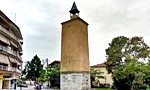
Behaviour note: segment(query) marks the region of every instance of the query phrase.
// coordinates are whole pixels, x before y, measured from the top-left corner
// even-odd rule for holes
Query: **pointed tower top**
[[[69,12],[74,15],[77,13],[81,12],[78,10],[76,5],[75,2],[74,2],[70,11]]]

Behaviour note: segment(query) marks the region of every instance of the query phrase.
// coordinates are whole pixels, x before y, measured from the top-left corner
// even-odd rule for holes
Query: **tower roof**
[[[69,12],[74,15],[77,13],[81,12],[78,10],[76,5],[75,2],[74,2],[70,11]]]

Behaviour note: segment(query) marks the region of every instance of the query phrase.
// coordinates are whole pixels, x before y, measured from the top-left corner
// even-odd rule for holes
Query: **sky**
[[[78,8],[80,12],[79,16],[89,24],[88,28],[89,40],[89,53],[90,65],[94,65],[96,64],[103,63],[106,59],[105,49],[109,47],[108,45],[114,37],[121,36],[125,36],[130,38],[136,36],[140,36],[144,37],[145,42],[150,46],[150,0],[0,0],[0,9],[14,22],[18,25],[21,31],[23,38],[24,43],[23,46],[23,54],[22,56],[23,62],[29,61],[37,54],[42,60],[49,59],[49,63],[55,60],[60,60],[61,48],[61,23],[70,19],[70,15],[69,11],[71,8],[74,1],[75,1]]]

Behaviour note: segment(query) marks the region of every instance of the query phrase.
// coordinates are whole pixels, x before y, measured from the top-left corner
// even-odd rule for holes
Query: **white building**
[[[0,10],[0,90],[4,89],[8,89],[13,88],[13,90],[16,86],[16,81],[19,77],[21,74],[22,57],[21,59],[22,52],[22,48],[23,40],[19,27],[14,23]]]

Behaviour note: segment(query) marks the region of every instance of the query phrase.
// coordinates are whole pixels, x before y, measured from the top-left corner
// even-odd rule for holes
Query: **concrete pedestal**
[[[91,87],[90,84],[91,86],[90,81],[90,74],[88,73],[61,73],[61,90],[90,90],[91,88]]]

